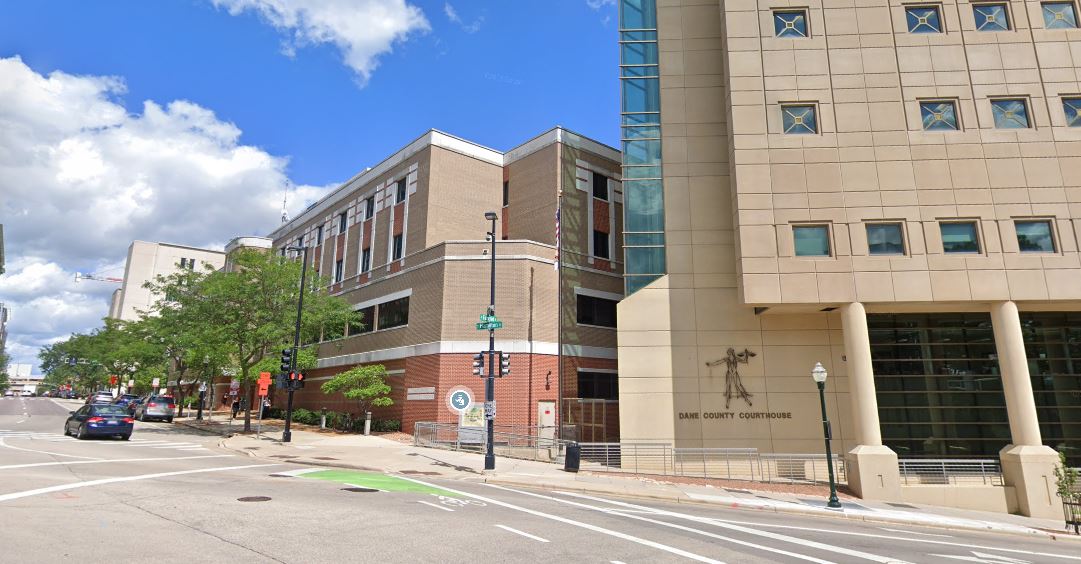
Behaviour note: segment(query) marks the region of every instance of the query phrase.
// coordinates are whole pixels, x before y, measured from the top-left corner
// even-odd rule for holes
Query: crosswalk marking
[[[177,442],[165,440],[133,438],[125,442],[89,441],[85,442],[81,441],[77,444],[99,446],[103,445],[127,447],[162,449],[173,449],[188,452],[210,451],[198,443],[186,442]],[[26,431],[8,430],[0,429],[0,438],[8,438],[25,439],[55,443],[76,441],[76,438],[57,433],[46,433]]]

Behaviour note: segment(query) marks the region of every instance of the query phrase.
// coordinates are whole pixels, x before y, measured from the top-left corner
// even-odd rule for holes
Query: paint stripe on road
[[[168,472],[122,477],[103,479],[66,484],[0,495],[0,502],[8,501],[38,495],[79,488],[142,480],[192,474],[267,467],[276,466],[280,464],[260,464],[256,465],[249,465],[213,468]]]
[[[724,564],[723,562],[674,547],[598,526],[555,515],[518,506],[490,498],[433,484],[412,478],[401,476],[401,479],[414,482],[428,487],[447,490],[457,494],[528,514],[563,523],[625,540],[694,560],[714,564]]]
[[[272,476],[288,477],[294,477],[309,473],[325,471],[325,468],[301,468],[299,469],[273,473]]]
[[[497,524],[494,526],[502,529],[531,539],[540,542],[547,543],[551,541],[516,529],[501,524]]]
[[[571,492],[556,491],[555,493],[632,509],[643,510],[653,509],[654,514],[680,518],[740,532],[764,537],[779,541],[792,543],[807,547],[846,555],[884,564],[901,564],[906,562],[896,558],[877,555],[836,546],[760,530],[718,521],[712,519],[622,502]]]
[[[16,447],[6,444],[4,437],[0,437],[0,447],[21,451],[57,456],[91,460],[103,460],[95,457],[80,456],[61,453],[57,453]]]
[[[453,509],[436,504],[425,501],[420,500],[416,502],[445,511],[454,512]]]
[[[41,463],[32,463],[0,466],[0,470],[61,465],[70,465],[93,464],[121,462],[167,461],[174,460],[189,460],[228,457],[232,457],[236,455],[222,454],[220,455],[192,456],[184,457],[170,457],[115,459],[107,459],[53,462]]]

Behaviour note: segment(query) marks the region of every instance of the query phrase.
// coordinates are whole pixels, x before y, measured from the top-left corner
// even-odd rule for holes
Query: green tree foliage
[[[392,405],[393,401],[389,396],[392,388],[385,383],[386,371],[384,365],[368,365],[358,366],[336,375],[322,385],[321,390],[326,394],[341,392],[345,398],[357,401],[361,415],[372,407],[386,407]]]
[[[1081,501],[1081,492],[1078,488],[1081,478],[1077,469],[1070,468],[1067,464],[1067,458],[1065,452],[1059,451],[1060,462],[1054,469],[1054,474],[1056,481],[1056,489],[1059,496],[1064,502],[1077,501]]]
[[[10,356],[0,350],[0,392],[4,391],[10,386],[10,382],[8,372],[8,368],[10,360]]]

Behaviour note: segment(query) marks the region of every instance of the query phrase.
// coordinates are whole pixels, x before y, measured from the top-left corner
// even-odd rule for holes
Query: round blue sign
[[[462,411],[468,408],[472,403],[472,399],[469,393],[464,390],[457,390],[452,393],[449,399],[451,407],[456,410]]]

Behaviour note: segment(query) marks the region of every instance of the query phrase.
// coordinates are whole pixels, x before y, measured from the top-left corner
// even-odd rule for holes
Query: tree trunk
[[[244,433],[251,433],[251,412],[249,399],[251,388],[251,383],[248,377],[248,367],[242,367],[242,377],[243,387],[241,399],[241,405],[244,409]]]

